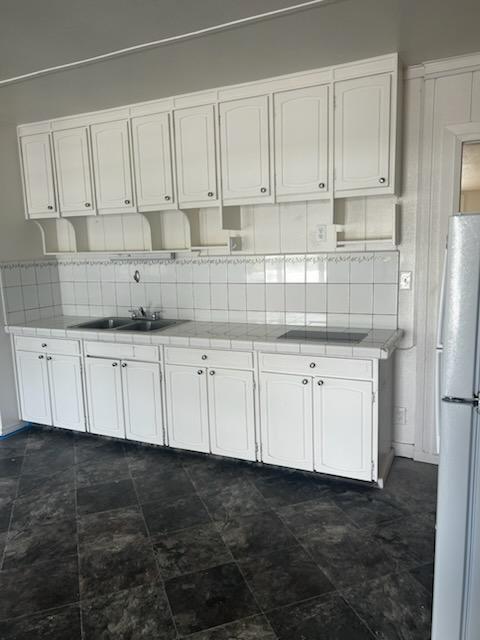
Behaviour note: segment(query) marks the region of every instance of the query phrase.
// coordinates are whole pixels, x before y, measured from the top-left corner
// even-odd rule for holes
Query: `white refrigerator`
[[[480,417],[478,399],[480,384],[480,214],[467,215],[452,215],[449,226],[444,284],[437,355],[439,376],[438,381],[439,473],[432,634],[432,640],[480,640]]]

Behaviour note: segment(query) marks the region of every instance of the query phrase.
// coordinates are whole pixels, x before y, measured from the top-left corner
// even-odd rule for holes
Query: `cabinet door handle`
[[[171,197],[169,195],[165,195],[164,198],[166,201],[170,201]]]
[[[215,371],[214,370],[210,370],[210,372],[209,372],[211,376],[215,375]]]
[[[132,202],[128,199],[127,199],[123,202],[127,205],[128,205]]]
[[[200,375],[204,374],[203,373],[203,371],[204,370],[201,369],[197,370],[197,374]]]
[[[47,347],[47,343],[43,343],[41,344],[42,348],[46,348]]]
[[[309,368],[314,368],[316,367],[316,363],[315,362],[311,362],[309,366],[311,367]]]
[[[324,381],[322,380],[318,380],[317,383],[320,387],[321,386],[324,384]]]
[[[52,357],[51,356],[47,356],[47,361],[51,361],[52,359]]]
[[[52,205],[48,205],[47,208],[49,210],[53,210],[53,206]]]
[[[325,188],[325,184],[324,182],[320,182],[318,186],[319,186],[320,189],[324,189]]]
[[[307,385],[309,382],[310,381],[306,378],[302,380],[302,384],[305,385]]]
[[[44,356],[43,355],[39,355],[38,358],[38,359],[42,360],[40,359],[44,359]]]
[[[207,193],[208,197],[212,197],[214,196],[214,192],[211,191]]]
[[[201,357],[202,360],[207,360],[207,357],[209,357],[205,354],[204,353]]]
[[[263,187],[260,189],[261,193],[265,193],[267,192],[267,188]]]
[[[386,180],[384,177],[380,177],[379,179],[379,183],[382,184],[383,184],[387,181]]]
[[[120,365],[124,368],[127,367],[127,363],[122,363],[122,365]]]
[[[113,367],[117,367],[119,365],[117,364],[119,363],[116,362],[112,363],[112,365]]]
[[[87,208],[91,206],[91,203],[87,202],[85,203],[85,207],[87,207]]]

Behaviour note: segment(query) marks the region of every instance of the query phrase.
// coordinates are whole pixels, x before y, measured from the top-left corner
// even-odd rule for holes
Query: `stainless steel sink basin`
[[[174,320],[158,319],[160,320],[138,320],[132,321],[128,324],[118,327],[118,330],[123,331],[148,332],[158,330],[178,323],[178,321]]]
[[[115,329],[119,328],[132,322],[131,318],[118,318],[105,318],[89,321],[75,325],[69,328],[90,329],[95,329],[104,330]]]

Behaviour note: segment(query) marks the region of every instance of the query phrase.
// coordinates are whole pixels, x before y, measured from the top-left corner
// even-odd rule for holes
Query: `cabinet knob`
[[[214,192],[211,191],[207,193],[208,197],[212,197],[214,196]]]
[[[127,205],[129,205],[131,201],[128,199],[127,199],[123,202]]]
[[[318,380],[317,383],[320,387],[321,386],[324,384],[324,381],[322,380]]]
[[[85,207],[87,207],[87,208],[91,206],[91,203],[87,202],[85,203]]]
[[[170,201],[171,197],[169,195],[165,195],[164,199],[167,201]]]
[[[197,370],[197,374],[200,375],[204,374],[203,373],[203,371],[204,370],[201,369]]]
[[[49,210],[53,210],[53,206],[52,205],[48,205],[47,208]]]
[[[112,365],[113,367],[117,367],[119,365],[117,364],[119,363],[116,362],[112,363]]]
[[[50,360],[51,362],[52,358],[51,356],[47,356],[47,358],[46,358],[49,362]]]
[[[42,360],[40,359],[44,359],[44,356],[43,355],[39,355],[38,358],[38,359]]]
[[[325,184],[324,182],[320,182],[318,186],[319,186],[320,189],[324,189],[325,188]]]
[[[207,360],[207,357],[209,357],[205,354],[204,353],[201,357],[202,360]]]
[[[305,385],[307,385],[309,381],[306,377],[305,379],[302,380],[302,384]]]
[[[265,193],[267,192],[267,188],[263,187],[260,189],[261,193]]]
[[[125,363],[121,363],[123,364],[121,365],[123,368],[127,367],[127,363],[123,362]]]
[[[387,180],[383,177],[381,177],[380,179],[379,177],[379,182],[380,184],[384,184],[386,181]]]
[[[309,368],[314,368],[316,367],[316,363],[315,362],[311,362],[309,366],[311,367]]]
[[[41,344],[42,348],[46,348],[47,347],[47,343],[43,343]]]
[[[215,375],[215,371],[214,370],[210,370],[210,372],[209,372],[211,376]]]

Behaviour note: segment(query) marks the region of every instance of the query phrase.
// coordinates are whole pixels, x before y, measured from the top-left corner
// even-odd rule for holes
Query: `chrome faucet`
[[[138,308],[130,309],[129,310],[132,320],[144,319],[149,320],[157,320],[161,318],[161,314],[159,311],[155,311],[147,313],[143,306],[139,306]]]

